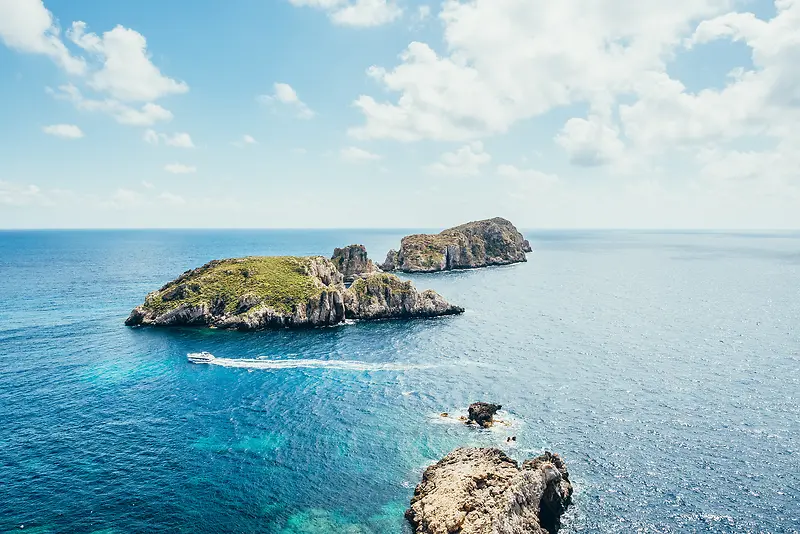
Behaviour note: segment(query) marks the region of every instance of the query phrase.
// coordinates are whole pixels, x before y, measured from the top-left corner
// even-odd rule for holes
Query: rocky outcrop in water
[[[252,330],[276,328],[328,326],[340,323],[347,318],[362,319],[424,317],[462,313],[463,309],[448,303],[438,294],[430,290],[419,293],[410,282],[403,282],[394,275],[364,274],[369,282],[345,289],[343,276],[331,261],[322,257],[249,257],[236,259],[214,260],[199,268],[187,272],[146,297],[144,303],[133,310],[125,322],[129,326],[204,326],[229,329]]]
[[[387,254],[386,258],[383,264],[380,264],[379,267],[384,271],[389,272],[397,270],[398,252],[394,250],[390,250]]]
[[[428,290],[419,293],[410,281],[403,281],[395,275],[387,273],[380,273],[367,275],[354,281],[351,287],[345,292],[345,306],[347,318],[358,319],[379,319],[403,317],[431,317],[464,313],[464,309],[446,302],[436,291]]]
[[[445,230],[438,234],[415,234],[403,238],[399,252],[390,251],[385,262],[381,267],[386,271],[398,270],[404,272],[432,272],[456,269],[476,268],[494,265],[503,265],[527,261],[526,253],[531,251],[531,245],[514,226],[510,221],[502,218],[494,218],[486,220],[472,222]]]
[[[500,405],[482,402],[471,403],[468,409],[468,422],[474,423],[484,428],[492,427],[494,415],[503,407]]]
[[[352,283],[357,278],[372,273],[380,272],[380,270],[368,257],[367,251],[364,245],[351,245],[344,247],[335,249],[331,260],[337,269],[343,276],[346,284]]]
[[[453,451],[437,463],[426,469],[411,501],[411,505],[405,514],[416,534],[553,534],[560,528],[560,517],[571,502],[572,488],[566,466],[559,456],[548,452],[521,465],[498,449],[484,448],[461,448]]]

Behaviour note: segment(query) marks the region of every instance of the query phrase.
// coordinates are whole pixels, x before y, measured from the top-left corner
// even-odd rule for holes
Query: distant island
[[[332,326],[349,319],[377,319],[431,317],[464,313],[464,308],[450,304],[434,290],[418,292],[411,281],[404,281],[392,274],[378,272],[364,264],[366,272],[360,272],[349,256],[336,263],[324,257],[250,257],[212,261],[199,268],[187,272],[147,296],[143,304],[134,308],[125,322],[129,326],[204,326],[229,329],[252,330],[299,327]],[[348,289],[344,284],[344,278],[336,264],[356,280]]]
[[[532,251],[530,244],[509,220],[498,217],[491,219],[471,222],[445,230],[437,234],[416,234],[407,236],[402,239],[399,251],[391,250],[380,268],[386,272],[397,271],[408,273],[443,271],[447,270],[476,268],[494,265],[504,265],[527,261],[526,253]]]

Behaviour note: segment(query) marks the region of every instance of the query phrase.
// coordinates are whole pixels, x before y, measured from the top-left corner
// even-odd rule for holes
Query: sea
[[[420,289],[431,288],[467,310],[463,315],[433,319],[360,322],[327,328],[243,333],[193,328],[160,329],[124,327],[125,316],[152,290],[210,259],[251,255],[327,255],[336,247],[361,242],[378,262],[411,230],[230,230],[0,231],[0,533],[142,533],[410,534],[403,516],[424,469],[458,446],[499,447],[519,461],[552,450],[565,458],[575,490],[573,505],[564,517],[561,533],[800,533],[800,232],[524,231],[534,249],[525,264],[406,277]],[[486,431],[468,427],[457,419],[474,400],[500,403],[502,423]],[[205,350],[219,358],[217,365],[192,365],[186,355]]]

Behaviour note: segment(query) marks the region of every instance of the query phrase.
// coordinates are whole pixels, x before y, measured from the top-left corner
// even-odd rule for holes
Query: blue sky
[[[438,3],[407,0],[198,0],[191,4],[145,0],[134,3],[93,0],[0,0],[0,227],[437,227],[500,214],[523,227],[738,228],[800,228],[800,73],[800,1],[643,0],[634,7],[624,0],[600,0],[588,8],[582,0],[446,0]]]

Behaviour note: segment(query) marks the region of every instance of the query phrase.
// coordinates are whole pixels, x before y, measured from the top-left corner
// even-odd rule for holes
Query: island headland
[[[445,230],[437,234],[416,234],[407,236],[402,239],[399,251],[391,250],[387,255],[385,262],[379,266],[384,272],[398,271],[407,273],[430,272],[484,267],[494,265],[504,265],[528,261],[525,254],[532,251],[530,244],[509,220],[498,217],[485,220],[471,222]]]

